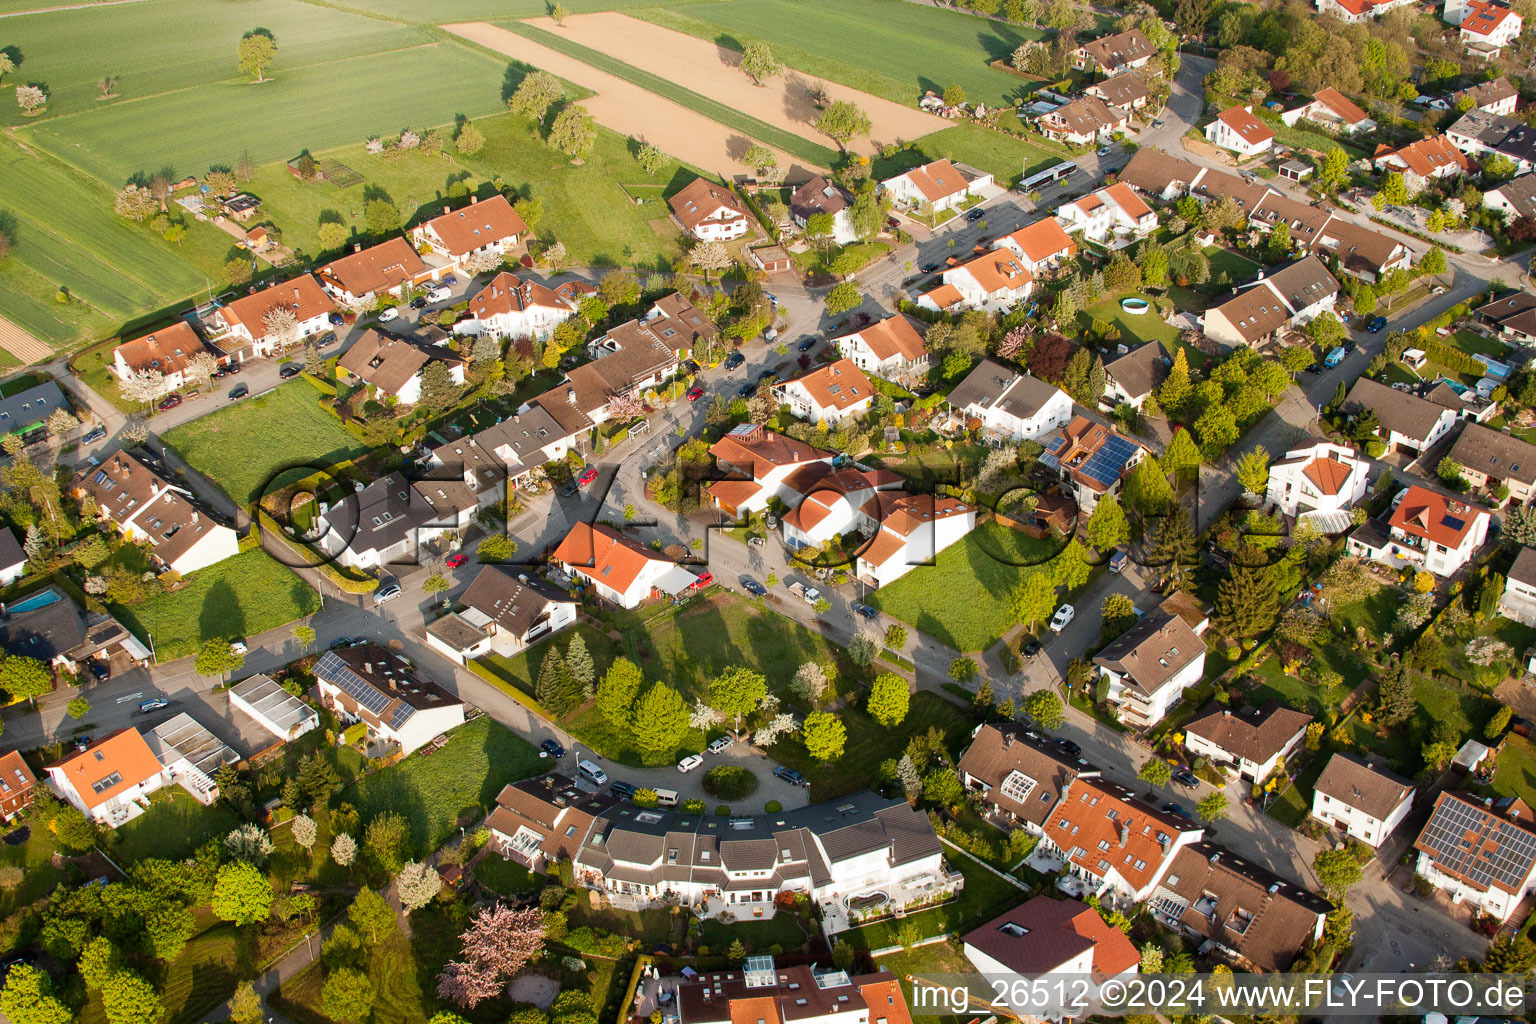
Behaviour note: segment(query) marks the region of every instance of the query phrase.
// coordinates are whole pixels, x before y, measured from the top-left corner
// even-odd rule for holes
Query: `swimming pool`
[[[39,593],[27,597],[8,606],[8,612],[15,613],[26,612],[42,608],[57,602],[63,598],[57,591],[50,588]]]

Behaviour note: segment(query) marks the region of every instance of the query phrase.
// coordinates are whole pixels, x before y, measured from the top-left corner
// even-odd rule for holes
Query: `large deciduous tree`
[[[252,924],[266,919],[270,912],[273,896],[270,883],[258,868],[246,861],[232,861],[219,868],[211,899],[211,909],[218,918],[240,925]]]
[[[769,46],[761,41],[747,44],[743,52],[739,68],[752,79],[755,85],[762,86],[766,80],[781,73],[782,67],[774,57]]]
[[[652,685],[642,697],[635,712],[634,727],[635,743],[646,763],[663,763],[670,759],[689,726],[688,706],[676,690],[664,683],[659,682]]]
[[[836,100],[826,106],[814,124],[816,130],[837,142],[841,149],[846,149],[848,143],[855,137],[868,134],[871,128],[870,118],[858,107],[848,100]]]
[[[503,904],[479,911],[461,938],[462,950],[459,960],[448,962],[438,978],[438,996],[458,1006],[472,1009],[482,1001],[499,996],[506,982],[543,948],[545,926],[544,913],[536,908],[513,910]]]
[[[907,716],[910,699],[910,687],[906,679],[892,672],[884,672],[876,675],[867,704],[867,712],[884,728],[893,728],[901,723]]]
[[[508,102],[509,107],[515,112],[536,121],[542,121],[547,114],[549,107],[563,96],[563,91],[559,81],[550,73],[543,71],[534,71],[523,79]]]
[[[574,159],[580,159],[590,153],[598,138],[594,119],[581,107],[573,105],[565,108],[556,117],[549,132],[549,143],[561,152]]]
[[[239,71],[253,74],[258,82],[265,81],[265,71],[275,62],[278,47],[274,36],[265,28],[256,28],[244,34],[237,47],[237,59]]]
[[[846,741],[846,727],[829,711],[816,711],[806,715],[802,731],[802,736],[808,752],[811,756],[823,763],[836,760],[842,756]]]

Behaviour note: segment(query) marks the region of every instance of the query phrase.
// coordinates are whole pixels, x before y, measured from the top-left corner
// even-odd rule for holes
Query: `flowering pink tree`
[[[643,414],[644,408],[644,403],[638,396],[631,393],[612,397],[608,401],[608,409],[610,418],[616,422],[624,422],[635,418]]]
[[[537,907],[517,911],[499,904],[479,912],[461,938],[463,948],[460,960],[448,962],[438,979],[438,996],[457,1005],[472,1009],[480,1002],[498,996],[509,979],[542,949],[544,938],[544,914]]]
[[[1031,336],[1028,329],[1021,326],[1010,330],[1004,337],[999,345],[998,355],[1003,358],[1011,359],[1016,357],[1025,347]]]

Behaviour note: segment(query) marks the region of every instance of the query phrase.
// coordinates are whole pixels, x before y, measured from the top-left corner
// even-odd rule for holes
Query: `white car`
[[[677,769],[682,773],[688,773],[703,764],[703,757],[697,754],[690,754],[678,762]]]
[[[242,640],[235,640],[230,643],[230,649],[232,653],[244,656],[249,653],[247,646]]]
[[[449,299],[452,294],[451,290],[445,287],[435,287],[428,290],[427,295],[428,300],[434,303],[443,301]]]
[[[1063,604],[1056,611],[1050,623],[1050,629],[1054,632],[1059,632],[1067,626],[1074,618],[1075,610],[1071,604]]]
[[[378,322],[388,322],[398,318],[399,314],[398,308],[394,307],[387,307],[378,313],[377,318]]]

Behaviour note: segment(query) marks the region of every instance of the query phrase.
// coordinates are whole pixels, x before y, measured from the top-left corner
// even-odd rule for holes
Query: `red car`
[[[180,394],[172,393],[165,398],[158,404],[158,409],[163,412],[174,408],[182,404],[183,399]]]
[[[695,385],[686,392],[685,396],[689,402],[695,402],[705,394],[704,389],[700,386]]]
[[[590,483],[596,479],[598,475],[598,471],[595,467],[589,466],[582,473],[578,479],[578,484],[583,486]]]
[[[445,565],[451,569],[455,569],[464,565],[467,561],[467,557],[463,552],[453,554],[447,559]]]
[[[690,589],[701,589],[709,585],[713,582],[713,578],[712,573],[706,571],[699,574],[694,583],[690,585]]]

